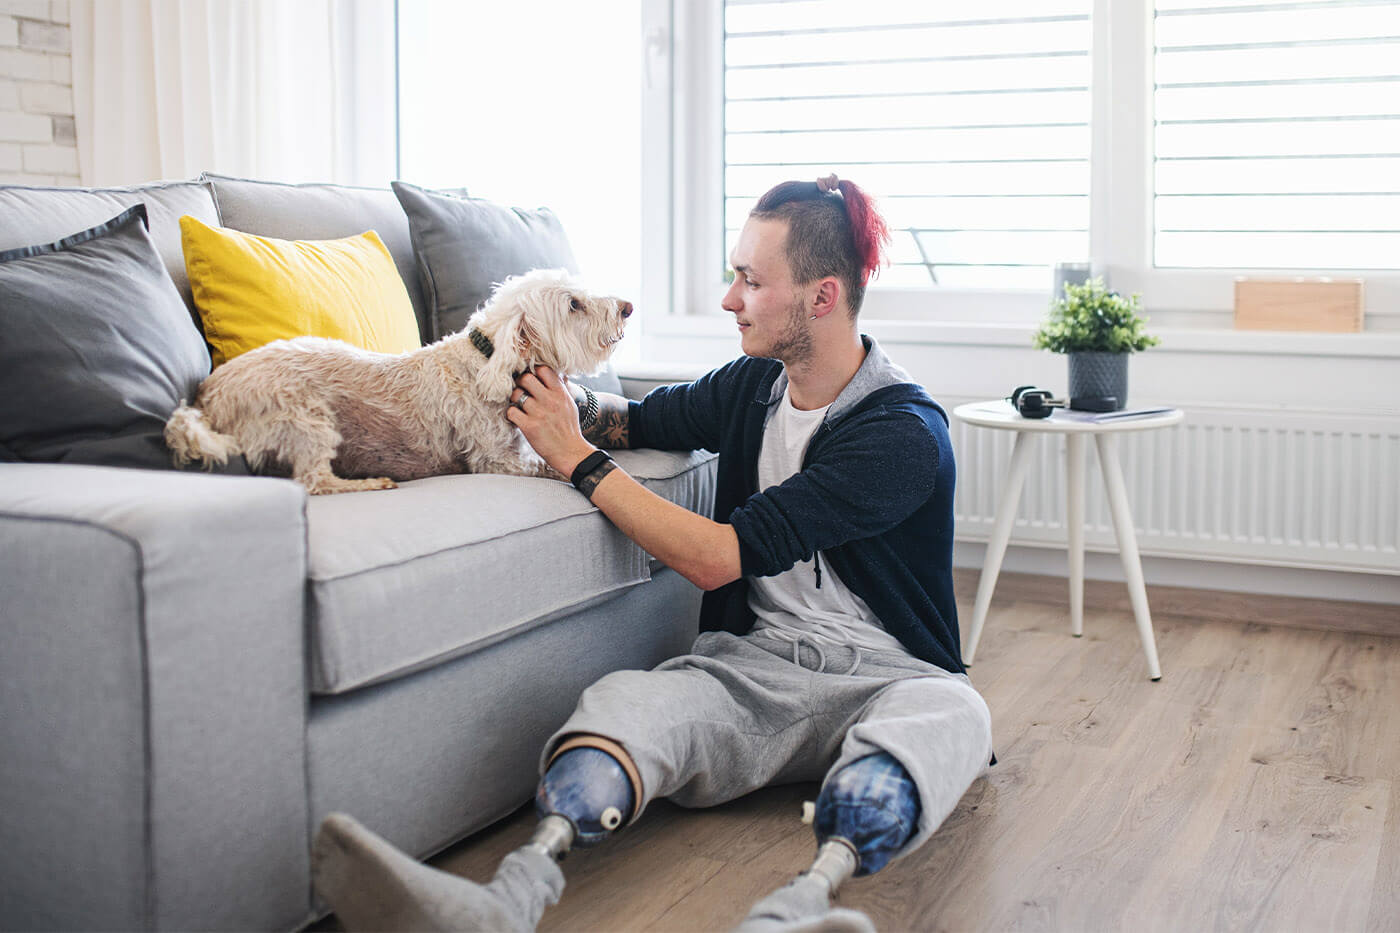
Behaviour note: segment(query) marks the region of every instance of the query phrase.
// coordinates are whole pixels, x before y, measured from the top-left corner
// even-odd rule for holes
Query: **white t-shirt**
[[[750,577],[749,606],[758,618],[753,628],[790,641],[801,635],[828,643],[882,651],[906,651],[898,640],[884,630],[870,608],[843,583],[828,562],[822,561],[819,589],[815,563],[822,558],[818,552],[812,560],[800,561],[787,571],[774,576]],[[811,411],[797,410],[786,391],[766,425],[758,463],[758,485],[761,490],[780,484],[800,470],[809,443],[827,413],[827,407]]]

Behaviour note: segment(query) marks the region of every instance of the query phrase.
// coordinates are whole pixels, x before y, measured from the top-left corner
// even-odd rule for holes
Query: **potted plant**
[[[1068,355],[1070,407],[1093,410],[1122,410],[1127,402],[1127,362],[1130,354],[1155,345],[1160,341],[1144,332],[1146,318],[1142,316],[1140,295],[1134,294],[1127,298],[1106,289],[1102,278],[1094,278],[1082,284],[1065,283],[1063,296],[1052,301],[1048,317],[1033,336],[1034,347]]]

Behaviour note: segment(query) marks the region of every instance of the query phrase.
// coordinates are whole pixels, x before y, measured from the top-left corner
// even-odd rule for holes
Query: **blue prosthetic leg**
[[[857,857],[856,876],[869,875],[883,868],[894,854],[913,836],[917,828],[920,806],[917,789],[911,777],[899,762],[887,753],[881,752],[857,760],[830,777],[823,786],[815,805],[814,830],[824,850],[831,839],[845,842]]]
[[[574,842],[584,846],[597,844],[618,828],[632,814],[635,802],[633,786],[625,769],[612,755],[594,747],[575,747],[560,754],[549,766],[538,788],[535,799],[538,814],[548,823],[550,817],[563,817],[572,829],[572,839],[563,844],[564,851]]]
[[[829,777],[814,804],[807,804],[804,819],[813,822],[820,848],[810,868],[795,880],[757,903],[734,933],[791,933],[821,929],[854,933],[874,933],[874,925],[860,912],[831,908],[830,899],[847,879],[855,875],[869,875],[883,868],[916,832],[920,807],[917,790],[911,776],[891,755],[881,752],[859,759]]]

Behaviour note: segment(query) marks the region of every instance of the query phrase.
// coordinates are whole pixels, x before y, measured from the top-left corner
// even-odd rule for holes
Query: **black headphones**
[[[1117,410],[1117,398],[1112,396],[1104,397],[1078,398],[1069,400],[1055,399],[1051,392],[1029,385],[1017,387],[1007,399],[1022,417],[1029,419],[1044,419],[1050,417],[1054,408],[1068,408],[1081,411],[1108,412]]]
[[[1030,419],[1044,419],[1050,416],[1054,408],[1066,406],[1065,401],[1054,398],[1051,392],[1029,385],[1017,387],[1007,399],[1022,417]]]

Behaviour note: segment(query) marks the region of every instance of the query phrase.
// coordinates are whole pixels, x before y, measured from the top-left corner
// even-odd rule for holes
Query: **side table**
[[[1084,438],[1092,434],[1096,444],[1125,576],[1151,680],[1159,680],[1161,675],[1139,554],[1116,442],[1119,433],[1168,427],[1183,421],[1184,413],[1177,409],[1099,421],[1083,420],[1057,412],[1047,419],[1025,419],[1005,400],[963,404],[955,409],[952,415],[969,425],[1016,431],[1006,484],[1001,494],[981,576],[963,663],[972,664],[1008,543],[1030,461],[1032,434],[1064,434],[1067,448],[1067,485],[1066,518],[1070,595],[1071,633],[1077,637],[1083,634],[1083,588]]]

